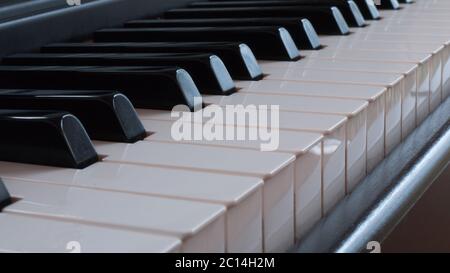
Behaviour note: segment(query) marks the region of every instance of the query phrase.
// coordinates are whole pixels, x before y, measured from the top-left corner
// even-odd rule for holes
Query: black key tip
[[[10,195],[6,187],[0,177],[0,211],[5,207],[11,204],[12,202],[11,196]]]
[[[85,130],[78,119],[74,116],[66,112],[36,111],[24,110],[0,110],[0,127],[2,131],[0,135],[0,160],[5,161],[55,166],[61,167],[82,169],[98,161],[98,156]]]

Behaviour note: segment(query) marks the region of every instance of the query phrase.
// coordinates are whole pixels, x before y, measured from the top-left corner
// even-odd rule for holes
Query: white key
[[[6,186],[11,196],[22,199],[4,208],[4,212],[55,219],[87,224],[97,224],[111,228],[115,228],[167,235],[179,238],[183,242],[181,252],[223,252],[225,248],[225,207],[221,205],[198,202],[146,196],[125,193],[111,192],[60,185],[40,184],[11,179],[3,179]]]
[[[65,222],[52,219],[47,219],[22,215],[17,215],[6,213],[0,213],[0,224],[2,232],[0,234],[0,252],[51,253],[67,253],[71,252],[94,253],[102,253],[106,252],[117,253],[142,252],[178,252],[181,245],[180,240],[174,237],[133,231],[120,229],[114,229],[103,227],[71,222]]]
[[[401,142],[401,99],[400,92],[394,92],[394,88],[388,88],[373,86],[329,83],[314,83],[290,81],[267,80],[261,81],[242,81],[237,84],[240,93],[270,94],[311,96],[322,97],[351,99],[366,100],[369,104],[367,110],[367,171],[369,172],[384,158],[385,152],[385,137],[390,148]],[[335,62],[326,60],[325,62]],[[293,66],[298,63],[292,63]]]
[[[257,178],[172,169],[100,162],[81,170],[5,162],[0,162],[0,176],[4,179],[18,179],[29,182],[60,185],[147,196],[152,196],[186,200],[194,200],[227,206],[226,216],[227,234],[226,250],[230,252],[262,252],[262,180]]]
[[[443,7],[449,7],[450,9],[450,4],[448,1],[444,0],[416,0],[414,4],[409,8],[414,9],[426,9],[438,7],[440,8]]]
[[[382,51],[360,50],[335,50],[331,47],[320,51],[307,51],[305,54],[312,58],[327,59],[363,60],[370,61],[382,61],[387,63],[392,62],[407,62],[418,65],[417,70],[405,71],[405,81],[404,86],[405,90],[405,94],[402,98],[402,137],[404,138],[415,128],[416,120],[422,121],[429,113],[430,76],[430,70],[431,54],[408,52],[392,52]],[[380,75],[374,75],[372,72],[372,77]]]
[[[427,8],[419,7],[411,7],[406,10],[407,12],[411,14],[418,13],[427,13],[437,14],[439,15],[448,13],[450,9],[450,6],[446,5],[448,6],[443,5],[445,6],[432,6]],[[430,16],[429,19],[433,19],[433,16]]]
[[[243,93],[239,92],[228,96],[204,96],[204,102],[224,106],[229,105],[242,105],[246,106],[250,104],[261,105],[278,105],[281,111],[321,113],[342,115],[348,117],[347,128],[347,142],[346,179],[347,190],[351,191],[356,185],[360,181],[366,176],[366,141],[367,129],[366,125],[367,117],[367,101],[317,97],[255,94]]]
[[[442,80],[443,69],[450,71],[450,54],[448,54],[449,48],[437,43],[415,43],[380,41],[343,40],[339,40],[339,43],[333,45],[334,48],[348,50],[353,49],[374,50],[379,51],[402,52],[414,52],[431,54],[430,67],[430,111],[434,110],[442,101],[442,88],[443,78]],[[369,61],[374,66],[384,66],[385,72],[399,72],[410,71],[402,67],[415,64],[410,63],[390,62],[389,63],[376,61]],[[367,67],[371,66],[368,61],[358,61],[361,62],[367,63]],[[448,76],[445,82],[450,81],[450,72]],[[345,61],[335,59],[332,61]],[[396,68],[402,69],[398,71]]]
[[[404,10],[407,12],[400,12],[396,14],[392,12],[388,12],[384,11],[385,12],[380,13],[383,18],[388,19],[388,18],[392,20],[407,18],[422,18],[421,20],[425,20],[423,18],[426,18],[426,20],[448,20],[448,16],[449,15],[444,12],[435,12],[434,13],[432,9],[418,9],[414,10]]]
[[[448,21],[448,18],[447,18],[440,16],[439,15],[439,18],[434,17],[436,16],[430,15],[429,9],[421,9],[423,10],[418,9],[416,10],[410,10],[409,12],[410,16],[395,16],[395,14],[389,11],[383,11],[383,21],[388,22],[404,22],[412,20],[414,20],[414,24],[426,23],[430,23],[435,24],[438,22],[443,22]],[[428,16],[418,16],[418,12],[424,15],[426,14]],[[443,10],[449,9],[449,7],[444,7]]]
[[[373,30],[380,33],[388,31],[390,35],[395,35],[395,33],[413,33],[413,35],[419,37],[413,44],[417,44],[415,51],[419,51],[420,48],[419,43],[425,44],[425,42],[429,43],[433,42],[433,44],[439,43],[445,47],[441,49],[440,47],[436,46],[435,50],[430,52],[435,56],[440,53],[440,57],[442,60],[442,80],[441,84],[443,87],[441,97],[442,95],[441,101],[449,96],[450,92],[450,42],[448,38],[450,35],[450,31],[442,28],[430,27],[425,24],[419,27],[409,26],[406,24],[399,24],[397,25],[388,24],[379,26],[381,28]],[[432,83],[431,89],[433,92],[433,85],[435,86],[438,80],[438,75],[436,67],[437,60],[432,60],[430,72]],[[413,47],[411,41],[408,40],[409,48]],[[436,108],[436,104],[432,104],[432,109]],[[422,35],[423,39],[420,39]],[[436,56],[435,59],[439,57]]]
[[[317,133],[305,132],[297,132],[280,130],[279,135],[279,143],[280,145],[276,151],[292,154],[296,157],[295,164],[294,205],[295,203],[295,232],[297,240],[311,228],[321,217],[322,210],[321,205],[321,153],[323,136]],[[173,121],[147,120],[143,120],[143,124],[146,130],[153,133],[145,139],[148,141],[179,142],[198,145],[204,145],[224,147],[231,147],[243,149],[260,150],[262,140],[227,140],[223,139],[217,140],[174,140],[171,130],[173,125]],[[240,128],[237,126],[226,126],[223,130],[228,130],[233,129],[235,133]],[[183,125],[191,128],[196,125],[193,123],[187,123]],[[249,129],[258,129],[249,127]]]
[[[294,156],[286,153],[270,153],[248,150],[217,147],[167,143],[160,143],[145,141],[141,141],[133,144],[93,142],[99,154],[106,155],[105,162],[114,162],[147,166],[178,168],[179,169],[251,176],[264,179],[263,202],[263,211],[267,212],[265,216],[278,221],[263,223],[264,239],[264,250],[268,252],[285,251],[294,244],[294,211],[293,196],[294,174]]]
[[[445,29],[445,25],[449,21],[444,19],[439,20],[435,20],[430,18],[393,18],[391,19],[377,21],[372,23],[373,26],[376,27],[380,25],[383,26],[406,27],[411,28],[403,34],[414,33],[410,31],[415,28],[423,29],[424,28],[434,28]],[[430,43],[425,41],[421,41],[424,43]]]
[[[386,154],[390,152],[401,140],[401,136],[405,137],[415,128],[416,88],[416,64],[411,64],[395,63],[391,71],[387,68],[388,64],[364,61],[355,61],[342,59],[334,59],[306,58],[298,62],[287,63],[279,62],[265,62],[262,66],[265,71],[271,72],[278,68],[283,70],[276,71],[276,73],[288,75],[293,78],[295,73],[303,74],[297,78],[321,81],[325,83],[341,83],[363,85],[363,87],[368,89],[374,87],[383,88],[388,92],[387,99],[393,98],[402,102],[403,117],[401,117],[401,124],[397,125],[397,121],[391,117],[387,118],[386,122],[395,120],[394,124],[386,123],[386,128],[391,129],[400,128],[401,135],[398,139],[398,134],[387,131],[388,137],[386,141]],[[368,134],[368,141],[373,142],[379,140]],[[393,74],[380,73],[383,69]],[[368,120],[376,120],[378,119],[368,116]],[[391,115],[391,108],[387,113]],[[372,125],[368,123],[368,129]],[[331,72],[323,71],[330,70]],[[371,170],[373,166],[369,168]]]
[[[316,132],[325,135],[323,140],[322,159],[322,184],[323,194],[322,201],[323,213],[328,212],[338,201],[344,197],[345,193],[345,171],[346,127],[346,117],[338,115],[316,114],[310,113],[288,112],[280,111],[280,129],[283,130],[305,132],[303,131]],[[169,111],[152,110],[144,109],[137,109],[138,114],[143,121],[148,120],[158,120],[173,121],[175,120]],[[203,123],[200,115],[198,123]],[[258,124],[250,124],[250,126],[258,126]]]

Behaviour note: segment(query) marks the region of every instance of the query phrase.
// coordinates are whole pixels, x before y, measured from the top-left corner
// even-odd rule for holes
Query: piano
[[[0,3],[0,252],[159,252],[271,253],[278,252],[366,252],[368,243],[383,241],[426,191],[450,161],[450,31],[447,26],[450,3],[445,0],[382,0],[377,4],[371,0],[197,0],[84,0],[80,1],[40,0],[13,0]],[[180,137],[177,130],[185,126],[193,131],[193,137]],[[233,108],[245,110],[230,119],[221,117]],[[221,131],[230,133],[231,138],[222,138]]]

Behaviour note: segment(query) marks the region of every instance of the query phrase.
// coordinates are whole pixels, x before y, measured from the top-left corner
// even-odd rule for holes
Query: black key
[[[233,78],[244,80],[258,80],[262,78],[263,74],[254,56],[252,51],[246,44],[240,43],[203,42],[183,42],[177,43],[170,42],[166,43],[70,43],[52,44],[44,47],[40,50],[45,53],[177,53],[181,52],[188,53],[194,52],[205,53],[211,53],[220,57],[226,66]]]
[[[0,180],[0,212],[7,206],[11,204],[12,204],[12,199],[6,187],[1,179]]]
[[[0,110],[0,128],[2,129],[0,135],[0,160],[25,163],[54,166],[79,169],[84,168],[98,161],[98,156],[85,130],[79,120],[74,116],[66,112],[21,110]]]
[[[349,28],[342,14],[337,7],[311,6],[294,7],[252,7],[230,8],[200,8],[196,9],[192,8],[170,10],[165,13],[165,17],[171,19],[208,18],[226,18],[279,17],[292,17],[305,18],[309,19],[319,34],[333,34],[344,35],[349,33]]]
[[[200,96],[197,88],[192,79],[186,71],[182,69],[174,67],[95,67],[75,66],[71,67],[59,66],[0,66],[0,88],[5,89],[55,89],[60,90],[64,89],[75,90],[116,90],[126,95],[136,107],[171,110],[176,105],[183,104],[194,110],[194,97]]]
[[[44,110],[51,110],[66,111],[76,116],[82,123],[91,139],[120,142],[133,143],[146,137],[146,132],[137,115],[131,103],[124,95],[117,92],[101,91],[56,90],[0,90],[0,108],[17,109]]]
[[[315,30],[311,23],[307,19],[287,18],[281,18],[277,17],[275,18],[230,18],[208,19],[161,19],[141,20],[137,20],[126,23],[124,27],[133,28],[144,28],[179,27],[213,27],[260,26],[277,26],[286,28],[289,32],[294,40],[298,48],[305,49],[319,49],[321,46],[319,39]]]
[[[366,23],[357,5],[353,1],[349,0],[299,0],[291,1],[293,0],[269,1],[256,1],[233,1],[199,2],[193,3],[188,7],[197,8],[212,8],[235,7],[291,7],[314,6],[324,6],[328,7],[335,6],[340,10],[350,26],[358,27],[362,27],[366,25]]]
[[[376,6],[380,9],[385,9],[394,10],[399,9],[401,8],[399,2],[396,0],[380,0],[380,5]]]
[[[221,59],[215,55],[200,53],[73,53],[55,54],[39,53],[37,54],[17,54],[3,59],[3,64],[22,65],[50,65],[73,66],[178,66],[188,71],[200,89],[201,93],[205,94],[226,95],[234,93],[236,89],[233,81]]]
[[[379,13],[378,10],[378,9],[373,0],[353,0],[358,6],[362,14],[366,20],[377,20],[381,18]]]
[[[198,27],[196,28],[128,28],[106,29],[98,31],[94,33],[94,40],[97,42],[218,42],[229,41],[246,43],[254,52],[257,58],[262,59],[279,60],[290,61],[300,59],[300,54],[288,31],[285,28],[277,27]]]
[[[411,4],[415,2],[414,0],[398,0],[399,3],[406,4]]]

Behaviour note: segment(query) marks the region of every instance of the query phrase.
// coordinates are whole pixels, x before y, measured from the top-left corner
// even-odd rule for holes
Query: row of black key
[[[324,10],[329,9],[330,5],[338,8],[350,26],[361,27],[366,25],[365,21],[357,5],[352,1],[330,0],[302,0],[292,1],[286,0],[272,1],[274,0],[266,1],[254,1],[245,1],[201,2],[192,3],[189,7],[190,7],[197,12],[194,12],[194,18],[199,9],[236,8],[250,7],[254,8],[267,7],[282,7],[282,10],[275,9],[277,13],[281,12],[285,13],[284,9],[289,9],[298,12],[297,10],[309,11],[310,10],[316,12],[317,8],[324,9]],[[294,14],[294,12],[290,12],[290,14]]]
[[[289,32],[298,48],[307,49],[319,49],[321,46],[319,39],[312,24],[306,19],[291,17],[269,17],[265,18],[228,18],[206,19],[157,19],[139,20],[131,21],[125,24],[125,28],[157,28],[180,27],[238,27],[275,26],[283,27]]]
[[[71,43],[53,44],[46,46],[41,49],[41,53],[169,53],[173,54],[180,53],[200,53],[209,52],[220,57],[233,78],[241,80],[258,80],[262,78],[263,74],[251,49],[245,43],[231,42],[156,42],[152,43]]]
[[[200,53],[138,53],[134,54],[126,53],[41,53],[39,54],[20,54],[5,58],[2,63],[10,65],[18,65],[37,66],[41,65],[56,66],[140,66],[178,66],[188,71],[202,92],[201,93],[207,94],[226,95],[235,92],[235,85],[225,66],[219,57],[210,54]]]
[[[189,28],[185,27],[171,28],[172,27],[156,28],[126,28],[106,29],[98,31],[94,33],[94,41],[99,42],[174,42],[180,41],[191,42],[221,42],[226,41],[246,43],[254,51],[256,58],[287,61],[297,60],[301,57],[299,51],[287,30],[281,27],[273,26],[265,27],[193,27]]]
[[[190,8],[170,10],[165,13],[165,18],[170,19],[208,18],[247,18],[252,17],[256,18],[273,17],[290,17],[307,18],[314,26],[319,33],[326,34],[348,34],[349,32],[348,24],[340,12],[339,9],[333,6],[329,7],[304,6],[300,7],[289,7],[278,6],[274,7],[253,7],[231,8]]]
[[[163,109],[168,110],[179,104],[184,104],[193,110],[195,108],[194,101],[194,97],[200,96],[198,89],[190,76],[185,70],[174,67],[126,66],[112,67],[90,66],[0,66],[0,73],[1,82],[0,87],[4,89],[51,89],[62,90],[66,89],[71,90],[116,90],[126,95],[136,107],[146,108]]]

